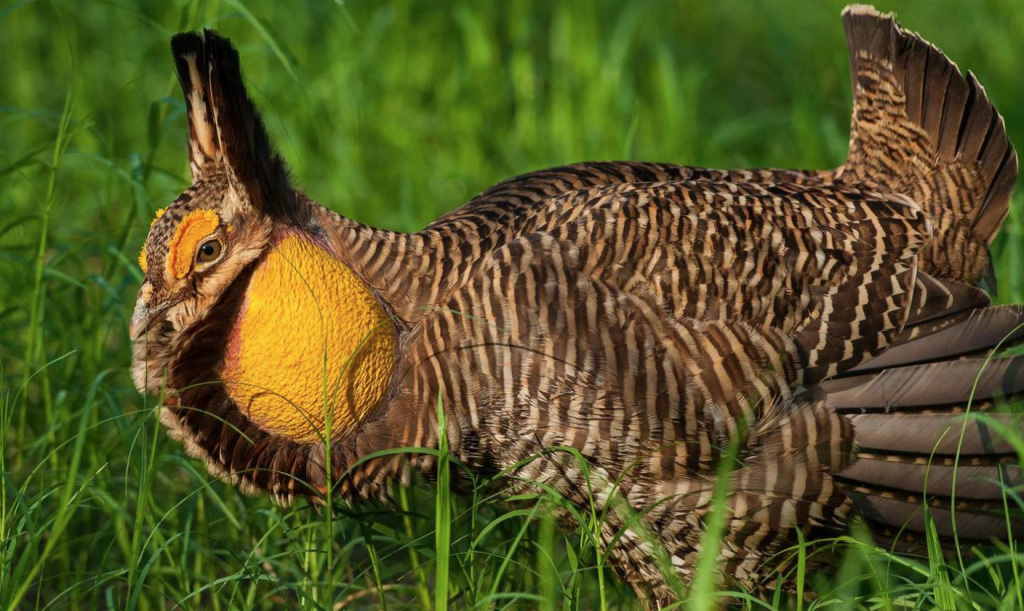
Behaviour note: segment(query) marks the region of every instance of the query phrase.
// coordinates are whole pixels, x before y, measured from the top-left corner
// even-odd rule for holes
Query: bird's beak
[[[133,314],[131,318],[129,327],[130,337],[133,342],[138,341],[148,328],[149,313],[149,309],[140,296],[137,301]]]
[[[133,342],[140,340],[153,323],[161,319],[163,315],[171,304],[167,302],[162,303],[154,307],[150,307],[150,302],[152,298],[152,286],[147,282],[141,288],[130,323],[129,329],[130,337]]]

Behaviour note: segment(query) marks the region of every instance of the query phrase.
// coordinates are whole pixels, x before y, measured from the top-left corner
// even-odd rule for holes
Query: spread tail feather
[[[934,239],[922,255],[922,270],[939,278],[975,284],[984,279],[989,269],[987,246],[992,242],[1008,213],[1017,174],[1017,159],[1001,117],[972,73],[964,74],[939,50],[913,33],[903,30],[891,14],[881,14],[871,7],[856,5],[844,9],[843,16],[848,43],[854,99],[849,156],[845,164],[836,172],[836,181],[882,192],[896,192],[910,197],[921,206],[933,223]]]

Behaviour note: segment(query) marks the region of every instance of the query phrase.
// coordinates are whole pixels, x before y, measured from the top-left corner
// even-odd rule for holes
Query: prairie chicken
[[[331,212],[294,189],[242,82],[237,52],[214,32],[177,34],[171,45],[189,116],[188,155],[193,184],[155,218],[139,260],[145,274],[132,323],[134,381],[141,393],[164,393],[163,421],[191,454],[250,493],[265,491],[281,500],[321,498],[330,484],[347,499],[386,499],[394,482],[434,468],[433,455],[363,457],[388,448],[438,446],[437,405],[443,404],[451,452],[475,470],[490,474],[517,464],[518,477],[545,485],[583,506],[589,499],[578,459],[554,448],[574,447],[586,462],[600,504],[611,503],[611,486],[643,519],[609,550],[615,570],[652,606],[674,596],[655,558],[661,554],[684,581],[692,576],[720,459],[729,448],[738,463],[730,475],[721,577],[756,589],[766,561],[797,536],[839,530],[857,515],[884,537],[925,532],[924,502],[942,538],[953,536],[952,509],[961,541],[1007,536],[999,479],[1020,485],[1013,449],[990,425],[1022,429],[1019,420],[991,408],[1024,392],[1024,356],[986,358],[989,351],[1024,339],[1024,307],[991,305],[989,247],[1008,213],[1018,165],[1000,117],[972,73],[964,74],[933,46],[867,6],[844,10],[854,93],[849,158],[833,171],[719,170],[640,162],[584,163],[535,172],[500,183],[413,235],[371,228]],[[602,532],[608,543],[625,522],[625,512],[611,512]],[[968,410],[991,412],[985,422],[962,416]]]

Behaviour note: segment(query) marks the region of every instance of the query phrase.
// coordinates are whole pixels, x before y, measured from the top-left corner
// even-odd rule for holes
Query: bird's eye
[[[196,252],[196,256],[195,260],[197,265],[204,265],[212,263],[219,259],[222,253],[223,248],[221,242],[215,238],[207,241],[200,245]]]

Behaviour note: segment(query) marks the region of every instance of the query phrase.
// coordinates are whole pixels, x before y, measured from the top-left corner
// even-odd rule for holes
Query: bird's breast
[[[393,322],[364,283],[336,257],[301,234],[290,234],[277,244],[257,263],[228,341],[220,374],[228,393],[244,414],[266,431],[300,442],[318,442],[329,428],[333,438],[348,433],[374,409],[388,391],[395,365],[395,332]]]

